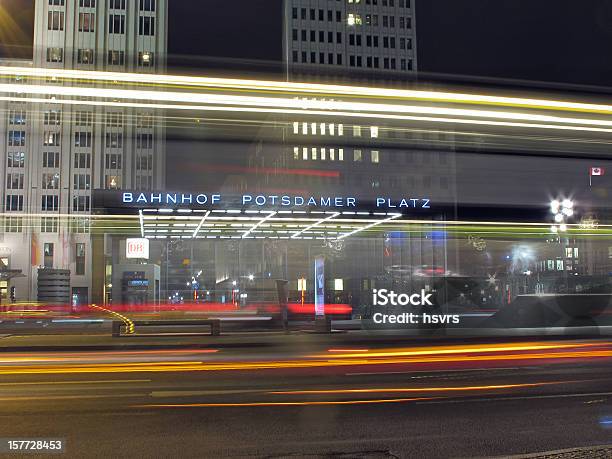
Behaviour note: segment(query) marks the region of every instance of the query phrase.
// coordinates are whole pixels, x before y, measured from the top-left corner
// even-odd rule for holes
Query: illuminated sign
[[[324,288],[325,284],[324,265],[324,257],[316,257],[314,263],[314,272],[315,294],[315,317],[324,316],[325,312],[324,305]]]
[[[337,196],[306,196],[284,195],[260,195],[244,194],[239,197],[233,196],[224,200],[222,194],[208,194],[153,192],[122,192],[122,204],[136,207],[157,206],[204,206],[228,204],[233,205],[265,207],[318,208],[357,208],[359,203],[357,197]],[[393,209],[430,209],[430,199],[424,198],[401,198],[377,197],[374,201],[376,208]]]
[[[149,240],[142,238],[127,238],[126,241],[126,259],[149,259]]]

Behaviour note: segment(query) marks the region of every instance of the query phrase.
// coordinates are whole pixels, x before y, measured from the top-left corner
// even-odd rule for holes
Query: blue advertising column
[[[321,256],[315,258],[314,265],[315,311],[315,331],[326,333],[331,332],[331,323],[327,318],[325,314],[325,281],[324,258]]]

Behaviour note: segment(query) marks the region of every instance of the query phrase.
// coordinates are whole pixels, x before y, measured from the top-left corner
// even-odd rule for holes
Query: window
[[[75,132],[74,141],[74,146],[80,148],[87,148],[91,147],[92,143],[92,133],[90,132]]]
[[[44,243],[43,249],[44,261],[44,267],[47,268],[53,268],[54,247],[54,243]]]
[[[74,174],[74,179],[73,188],[76,190],[89,190],[90,188],[91,182],[90,175],[86,174]]]
[[[49,0],[48,4],[51,6],[64,6],[64,0]]]
[[[42,163],[43,168],[59,168],[60,166],[60,153],[58,152],[43,152],[43,165]]]
[[[106,133],[105,142],[106,149],[107,148],[122,148],[123,146],[123,133],[117,133],[111,132],[113,133]]]
[[[12,168],[25,168],[25,152],[7,152],[7,167]]]
[[[89,65],[94,63],[94,53],[93,49],[79,49],[77,52],[77,63]]]
[[[152,129],[153,127],[153,115],[148,113],[139,113],[137,114],[136,123],[137,127],[143,129]]]
[[[79,6],[83,8],[83,7],[90,8],[95,8],[96,4],[96,0],[80,0],[79,2]]]
[[[378,138],[379,134],[379,130],[378,126],[371,126],[370,128],[370,132],[371,138]]]
[[[140,0],[140,11],[145,11],[154,12],[155,10],[155,0]]]
[[[47,62],[54,62],[59,63],[63,62],[63,49],[58,47],[49,47],[51,48],[47,48]]]
[[[106,127],[123,127],[123,114],[119,112],[108,112],[106,115]]]
[[[371,152],[371,162],[374,163],[379,163],[380,158],[379,157],[379,151],[374,150],[372,151]]]
[[[354,155],[353,154],[355,163],[356,162],[358,162],[362,161],[362,151],[360,150],[355,150],[353,151]]]
[[[60,31],[64,31],[64,11],[48,11],[48,30]]]
[[[125,34],[125,15],[119,14],[109,14],[109,34]],[[111,4],[113,3],[111,0]],[[125,3],[124,6],[125,8]]]
[[[152,67],[154,64],[154,57],[152,52],[151,52],[145,51],[147,52],[139,52],[138,55],[138,65],[144,67]]]
[[[353,127],[353,136],[356,137],[361,137],[362,133],[361,132],[361,126],[356,125],[354,126]]]
[[[120,189],[121,186],[120,181],[120,177],[116,175],[107,175],[105,176],[106,188],[109,189]]]
[[[360,15],[359,14],[349,13],[347,17],[347,24],[350,26],[362,25],[362,19]]]
[[[114,9],[125,10],[126,6],[126,0],[109,0],[109,7],[110,9]]]
[[[9,125],[25,125],[26,123],[26,114],[25,110],[9,110],[8,121]]]
[[[55,212],[59,210],[59,196],[55,195],[43,195],[41,198],[41,210],[44,212]]]
[[[91,154],[89,153],[76,153],[74,157],[74,168],[76,168],[87,169],[91,167]]]
[[[5,210],[8,211],[23,211],[23,196],[21,195],[6,195],[5,206]]]
[[[8,134],[8,145],[11,146],[25,146],[25,131],[9,131]]]
[[[48,233],[58,233],[59,222],[57,217],[42,217],[41,220],[41,232]],[[52,243],[48,244],[45,244],[44,253],[45,257],[44,259],[45,267],[53,267],[53,244]],[[51,246],[51,253],[49,256],[47,249],[47,245]]]
[[[61,123],[61,110],[49,110],[44,112],[44,125],[51,126],[49,125],[55,126],[59,126]]]
[[[114,50],[110,50],[108,51],[107,60],[107,64],[110,65],[124,65],[125,61],[125,52],[123,51]]]
[[[15,190],[24,188],[24,174],[22,173],[9,172],[7,175],[7,180],[6,185],[7,189]]]
[[[137,144],[137,148],[146,149],[151,149],[153,146],[153,135],[151,134],[137,134],[136,138]]]
[[[136,176],[136,189],[143,190],[151,190],[152,188],[152,177],[150,176]]]
[[[75,267],[76,275],[85,275],[85,243],[76,243],[75,252]]]
[[[119,154],[106,154],[105,159],[105,163],[106,169],[121,169],[122,167],[122,156]]]
[[[52,189],[54,190],[59,189],[60,181],[60,177],[59,173],[42,173],[42,189]]]
[[[90,209],[90,197],[88,196],[74,196],[73,199],[73,211],[76,212],[88,212]]]
[[[139,35],[150,36],[155,35],[155,18],[148,16],[139,16]]]
[[[18,233],[22,232],[23,226],[23,218],[21,217],[5,217],[5,231],[11,233]]]
[[[75,125],[81,127],[93,126],[93,112],[85,111],[78,111],[76,112],[75,113]]]
[[[153,159],[152,155],[141,155],[136,158],[136,169],[139,170],[152,170],[153,163]]]
[[[95,22],[95,13],[79,13],[79,32],[94,32]]]

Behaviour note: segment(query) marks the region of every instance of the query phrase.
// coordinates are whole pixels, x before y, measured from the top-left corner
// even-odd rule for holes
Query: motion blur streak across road
[[[4,352],[0,364],[0,411],[4,436],[17,438],[48,437],[65,438],[72,457],[175,457],[178,449],[183,457],[317,457],[337,454],[346,457],[460,457],[504,455],[609,443],[612,414],[612,343],[607,340],[524,341],[492,339],[487,342],[454,344],[430,342],[409,347],[404,340],[394,347],[386,340],[351,341],[350,336],[322,337],[304,334],[257,342],[250,336],[214,340],[207,336],[198,349],[194,338],[182,338],[186,347],[167,349],[167,339],[127,340],[120,345],[137,346],[134,350],[127,349],[93,352],[66,351]],[[137,376],[113,379],[110,373],[129,373]],[[375,456],[374,451],[388,451],[388,456]],[[154,345],[162,349],[141,348]],[[178,337],[169,342],[176,346]]]
[[[430,364],[464,365],[474,364],[495,367],[498,362],[511,361],[518,366],[537,363],[550,363],[573,360],[605,359],[612,358],[612,342],[597,342],[570,342],[525,343],[420,347],[415,349],[401,348],[342,354],[318,354],[312,355],[295,352],[288,355],[286,351],[279,351],[264,356],[247,353],[237,355],[229,353],[218,353],[214,350],[157,351],[153,350],[122,354],[101,352],[97,354],[85,353],[80,356],[71,353],[67,354],[33,355],[26,357],[21,354],[15,356],[5,355],[0,362],[0,375],[39,374],[169,372],[275,370],[349,367],[354,366],[417,365]]]

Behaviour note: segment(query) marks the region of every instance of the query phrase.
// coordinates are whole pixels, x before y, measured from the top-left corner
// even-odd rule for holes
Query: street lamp
[[[554,234],[565,233],[568,231],[567,220],[574,215],[574,203],[571,199],[565,198],[562,200],[554,199],[550,204],[551,211],[553,214],[556,225],[551,226],[551,230]],[[566,236],[563,240],[562,254],[566,293],[569,289],[569,286],[567,264],[567,247],[569,243],[569,239]],[[559,241],[561,244],[561,236],[559,236]]]
[[[249,274],[248,277],[249,281],[253,281],[254,280],[254,276],[253,274]]]
[[[551,201],[550,206],[551,212],[554,217],[554,221],[557,225],[551,226],[551,232],[555,233],[567,231],[567,219],[574,215],[574,202],[570,199],[566,198],[561,201],[557,199]]]

